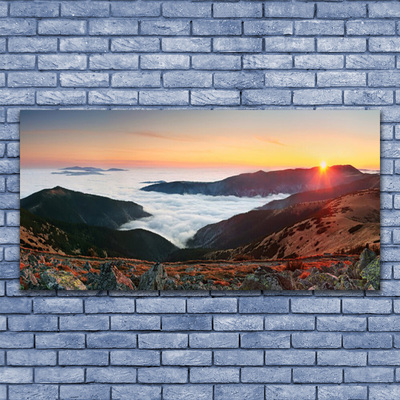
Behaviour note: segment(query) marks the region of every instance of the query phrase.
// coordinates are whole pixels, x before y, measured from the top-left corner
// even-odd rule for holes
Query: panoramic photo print
[[[380,142],[379,110],[158,110],[84,111],[32,110],[21,112],[20,135],[21,146],[20,283],[24,290],[269,290],[380,290]]]

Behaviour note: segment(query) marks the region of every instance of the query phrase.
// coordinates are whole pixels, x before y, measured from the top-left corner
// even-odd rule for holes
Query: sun
[[[321,170],[325,170],[327,167],[327,163],[325,161],[321,161],[320,166]]]

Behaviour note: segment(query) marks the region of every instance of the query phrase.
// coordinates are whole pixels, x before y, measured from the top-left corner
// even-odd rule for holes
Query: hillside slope
[[[150,214],[144,211],[142,206],[130,201],[126,201],[116,200],[106,197],[88,194],[70,190],[58,186],[51,189],[45,189],[35,193],[21,200],[21,207],[36,215],[47,219],[72,223],[83,223],[88,225],[104,227],[115,229],[127,222],[137,219],[150,216]]]
[[[83,224],[78,224],[56,221],[51,221],[35,215],[22,208],[21,213],[21,246],[30,249],[65,255],[83,255],[99,257],[126,257],[154,261],[163,261],[173,252],[179,249],[175,245],[159,235],[142,229],[123,231],[118,231],[107,228],[90,226]]]
[[[208,258],[234,258],[240,256],[245,256],[258,259],[270,259],[303,257],[324,253],[337,253],[363,247],[367,244],[379,246],[380,240],[380,189],[370,189],[345,195],[332,200],[321,202],[321,207],[305,219],[282,229],[248,245],[229,250],[211,253]]]

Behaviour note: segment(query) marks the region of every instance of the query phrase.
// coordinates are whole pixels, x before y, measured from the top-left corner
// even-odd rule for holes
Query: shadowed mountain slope
[[[45,189],[35,193],[21,200],[21,208],[24,208],[34,214],[47,219],[72,223],[82,223],[94,226],[107,227],[112,229],[116,229],[123,224],[130,221],[150,216],[150,214],[144,211],[142,206],[130,201],[115,200],[107,197],[82,193],[77,191],[69,190],[58,186],[51,189]]]

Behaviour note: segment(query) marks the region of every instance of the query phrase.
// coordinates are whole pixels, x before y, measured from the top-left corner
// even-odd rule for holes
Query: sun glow
[[[321,161],[320,166],[321,170],[325,170],[327,167],[327,163],[325,161]]]

